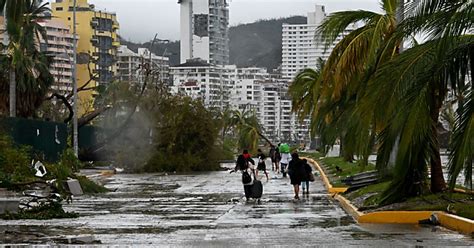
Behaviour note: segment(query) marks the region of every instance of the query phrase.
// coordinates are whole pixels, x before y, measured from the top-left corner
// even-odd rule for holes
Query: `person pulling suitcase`
[[[246,201],[248,201],[254,195],[255,190],[252,189],[254,186],[256,179],[255,174],[253,168],[250,168],[249,164],[255,165],[255,161],[251,158],[251,156],[248,152],[248,150],[243,150],[243,153],[238,156],[237,159],[235,168],[229,173],[240,171],[242,174],[242,182],[243,184]],[[261,182],[257,180],[258,181],[261,185]],[[253,179],[252,177],[253,174]]]

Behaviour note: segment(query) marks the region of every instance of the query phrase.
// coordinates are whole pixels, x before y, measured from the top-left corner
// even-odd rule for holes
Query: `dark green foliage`
[[[206,109],[200,101],[196,101],[187,97],[173,96],[161,106],[160,121],[156,129],[158,133],[155,138],[156,145],[152,157],[145,166],[145,171],[176,171],[180,172],[187,171],[199,171],[214,170],[220,167],[217,162],[219,156],[215,145],[218,134],[217,123],[213,118],[212,114]]]
[[[10,187],[12,182],[18,182],[16,183],[26,182],[34,180],[33,172],[30,166],[29,149],[26,147],[16,147],[8,136],[0,133],[0,187]]]
[[[30,210],[23,210],[18,213],[14,214],[12,213],[8,213],[0,215],[0,219],[12,220],[27,219],[47,220],[50,219],[73,218],[79,217],[79,214],[72,212],[65,212],[60,203],[54,202],[55,203],[41,205]]]
[[[103,186],[100,185],[88,179],[87,177],[83,176],[76,176],[75,178],[78,180],[84,193],[87,194],[91,194],[104,193],[109,192],[109,190]]]

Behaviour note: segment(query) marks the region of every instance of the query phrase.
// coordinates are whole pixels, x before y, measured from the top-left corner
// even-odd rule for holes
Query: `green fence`
[[[67,127],[64,123],[48,122],[39,120],[35,120],[18,118],[0,118],[0,127],[8,134],[9,134],[16,144],[30,146],[33,153],[38,155],[40,159],[44,159],[47,161],[53,162],[57,161],[67,146]]]

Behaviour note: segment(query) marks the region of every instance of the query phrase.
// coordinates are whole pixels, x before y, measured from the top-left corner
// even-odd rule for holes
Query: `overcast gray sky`
[[[105,9],[108,11],[116,12],[121,26],[120,33],[123,37],[129,40],[142,42],[153,39],[155,32],[162,39],[179,40],[179,6],[176,0],[89,0],[89,2],[95,4],[97,9]],[[321,4],[326,6],[326,12],[330,13],[335,11],[355,9],[365,9],[375,11],[380,9],[378,0],[230,0],[230,22],[232,26],[242,23],[248,23],[256,20],[282,17],[286,17],[294,15],[305,15],[309,12],[313,11],[315,4]]]

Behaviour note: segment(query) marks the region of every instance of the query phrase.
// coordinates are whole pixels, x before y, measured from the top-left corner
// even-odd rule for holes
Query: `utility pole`
[[[73,110],[73,147],[74,153],[78,158],[78,103],[77,80],[77,74],[76,76],[77,68],[77,41],[76,18],[76,0],[74,0],[73,3],[73,61],[72,72],[73,94],[73,99],[74,103]]]

